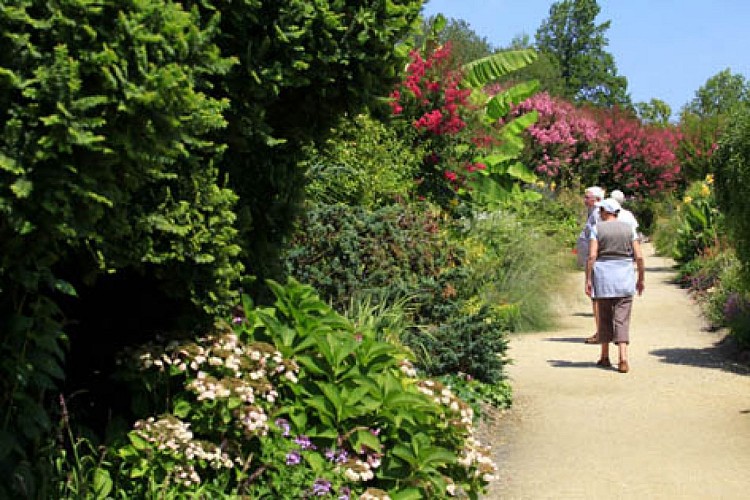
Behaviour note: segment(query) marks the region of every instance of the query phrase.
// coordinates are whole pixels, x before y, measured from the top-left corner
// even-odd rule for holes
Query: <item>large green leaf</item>
[[[536,93],[539,88],[539,82],[535,80],[526,82],[522,82],[494,96],[487,102],[486,111],[488,117],[493,120],[497,120],[507,115],[510,111],[512,105],[522,102]]]
[[[524,49],[520,50],[505,51],[470,62],[463,66],[465,72],[465,76],[460,85],[466,88],[481,88],[490,83],[514,71],[516,71],[526,66],[532,62],[537,58],[537,53],[532,49]]]
[[[528,183],[533,183],[536,179],[536,175],[526,166],[520,162],[515,162],[509,166],[507,170],[507,174],[523,182]]]

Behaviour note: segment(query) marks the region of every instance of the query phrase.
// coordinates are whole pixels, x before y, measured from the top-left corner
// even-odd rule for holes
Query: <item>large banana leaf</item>
[[[523,150],[524,146],[522,135],[524,131],[538,120],[538,112],[535,110],[519,116],[505,124],[500,131],[500,140],[504,143],[511,143],[518,147],[518,154]]]
[[[523,49],[521,50],[503,51],[468,63],[463,66],[465,75],[460,85],[465,88],[481,88],[507,74],[525,67],[537,58],[537,52],[532,49]]]
[[[523,82],[495,95],[487,102],[486,109],[487,116],[492,120],[497,120],[505,116],[509,113],[511,106],[519,103],[534,95],[539,90],[539,83],[536,79],[531,81]]]
[[[539,118],[535,111],[512,119],[500,129],[498,135],[499,143],[490,154],[477,160],[486,164],[488,169],[476,178],[472,196],[474,203],[485,209],[493,209],[510,200],[532,201],[536,193],[525,192],[519,184],[535,181],[536,175],[518,160],[524,146],[522,132]],[[462,88],[471,88],[477,96],[483,95],[483,89],[486,85],[528,65],[536,59],[537,53],[529,48],[524,50],[504,51],[469,63],[463,66],[465,76],[461,83]],[[484,96],[487,121],[495,122],[499,119],[507,116],[513,104],[518,104],[538,91],[538,82],[532,81],[518,84],[488,99]]]
[[[473,195],[475,204],[483,210],[492,211],[500,208],[506,203],[511,200],[527,203],[533,203],[542,198],[541,194],[535,191],[521,189],[518,183],[500,182],[496,179],[489,177],[484,177],[477,181],[477,192]]]
[[[527,166],[520,162],[515,162],[509,165],[506,173],[510,176],[519,180],[526,183],[530,183],[535,182],[537,178],[536,174],[527,167]]]

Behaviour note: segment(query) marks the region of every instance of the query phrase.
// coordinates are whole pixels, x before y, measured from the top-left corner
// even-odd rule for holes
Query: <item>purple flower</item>
[[[282,418],[277,418],[275,421],[276,426],[277,426],[282,429],[282,435],[287,438],[290,434],[290,425],[288,421]]]
[[[301,456],[299,452],[295,451],[291,452],[286,455],[286,464],[289,465],[298,465],[301,461]]]
[[[347,461],[349,457],[348,453],[345,449],[341,449],[337,454],[335,460],[336,463],[343,463]]]
[[[312,490],[312,494],[315,496],[325,496],[330,492],[331,488],[331,483],[324,479],[317,479],[314,484]]]
[[[368,430],[370,431],[370,433],[375,436],[379,436],[381,429],[379,428],[372,428]]]
[[[336,463],[343,463],[347,461],[349,457],[348,452],[343,448],[337,451],[335,448],[327,448],[324,454],[326,458],[330,461],[334,461]]]
[[[727,321],[731,322],[739,318],[744,311],[746,306],[745,302],[740,294],[736,292],[732,292],[727,298],[723,308],[724,316]]]
[[[304,435],[300,435],[293,441],[297,444],[304,450],[314,450],[318,448],[313,444],[308,436]]]
[[[339,497],[338,495],[337,500],[350,500],[351,491],[349,487],[345,486],[341,488],[339,492]]]

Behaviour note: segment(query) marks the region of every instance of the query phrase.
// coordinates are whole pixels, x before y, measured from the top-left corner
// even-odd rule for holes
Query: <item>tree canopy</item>
[[[601,9],[595,0],[564,0],[552,4],[548,17],[536,32],[536,46],[544,54],[549,54],[558,66],[563,85],[561,97],[577,101],[584,101],[603,106],[630,105],[630,98],[627,92],[627,79],[619,75],[612,55],[605,50],[608,44],[605,34],[610,25],[610,20],[596,25],[596,19]]]
[[[452,64],[459,66],[492,54],[494,49],[490,42],[484,37],[482,37],[473,30],[466,21],[459,19],[451,19],[445,20],[445,26],[435,34],[438,43],[443,44],[450,42],[451,46],[451,57],[456,61]],[[425,20],[425,32],[429,32],[431,28],[435,23],[437,18],[434,16]]]
[[[693,113],[702,117],[706,117],[727,114],[742,103],[747,103],[750,99],[750,84],[743,75],[733,73],[727,68],[712,76],[696,91],[695,96],[684,108],[683,112]]]
[[[672,112],[671,108],[665,101],[653,97],[649,102],[640,102],[635,104],[635,108],[638,115],[643,121],[651,124],[664,126],[668,125]]]

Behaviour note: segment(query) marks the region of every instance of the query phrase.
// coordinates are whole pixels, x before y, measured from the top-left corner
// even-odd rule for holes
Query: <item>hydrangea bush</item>
[[[146,499],[158,491],[171,491],[177,497],[196,493],[257,498],[415,498],[478,497],[497,472],[488,450],[474,436],[474,414],[471,407],[440,382],[417,377],[408,351],[377,339],[377,331],[356,331],[352,324],[319,299],[312,288],[290,280],[285,286],[269,281],[277,299],[274,308],[255,308],[247,299],[230,324],[218,324],[212,333],[194,341],[158,346],[153,344],[127,352],[122,362],[129,379],[154,396],[152,414],[137,421],[125,444],[117,450],[119,469],[114,483],[121,492]]]

